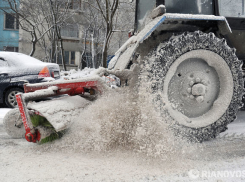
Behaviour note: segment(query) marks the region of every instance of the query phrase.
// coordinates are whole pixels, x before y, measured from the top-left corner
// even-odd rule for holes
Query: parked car
[[[21,53],[8,52],[4,52],[0,51],[0,103],[4,103],[9,107],[17,107],[17,103],[15,98],[15,94],[19,92],[24,92],[23,84],[27,82],[32,83],[37,83],[45,81],[52,79],[60,79],[60,72],[59,65],[54,63],[46,63]]]

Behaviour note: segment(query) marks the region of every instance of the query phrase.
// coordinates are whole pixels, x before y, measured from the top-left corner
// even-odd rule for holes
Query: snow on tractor
[[[201,141],[207,140],[215,137],[220,133],[226,130],[228,124],[235,120],[238,109],[242,107],[243,84],[242,63],[245,59],[245,26],[244,1],[232,1],[232,5],[226,7],[231,1],[218,0],[136,0],[136,18],[134,35],[116,52],[107,69],[100,68],[94,76],[80,79],[25,85],[25,93],[15,95],[20,109],[15,109],[8,113],[4,119],[4,125],[8,134],[16,138],[25,136],[29,142],[46,142],[61,136],[72,121],[72,117],[77,117],[79,109],[86,107],[92,100],[88,93],[92,95],[105,92],[111,88],[106,85],[101,77],[104,75],[113,74],[121,79],[121,86],[135,87],[138,79],[145,78],[149,83],[148,93],[153,97],[152,103],[162,114],[166,114],[174,120],[174,131],[190,139]]]

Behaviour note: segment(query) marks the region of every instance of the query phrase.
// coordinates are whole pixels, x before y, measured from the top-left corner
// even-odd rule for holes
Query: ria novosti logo
[[[200,177],[200,171],[199,171],[195,169],[191,169],[188,173],[188,176],[192,179],[196,179]]]
[[[188,171],[188,175],[190,179],[207,178],[245,178],[245,170],[232,170],[216,171],[212,171],[204,170],[200,171],[195,169],[190,169],[192,170]]]

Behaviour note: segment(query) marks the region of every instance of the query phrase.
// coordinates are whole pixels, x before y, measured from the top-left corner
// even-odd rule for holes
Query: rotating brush
[[[35,127],[40,132],[41,136],[41,138],[39,142],[41,144],[54,141],[55,140],[60,138],[64,135],[65,131],[65,130],[57,132],[56,132],[54,128],[48,121],[45,117],[39,115],[33,114],[31,115],[30,116],[31,122],[34,128]]]

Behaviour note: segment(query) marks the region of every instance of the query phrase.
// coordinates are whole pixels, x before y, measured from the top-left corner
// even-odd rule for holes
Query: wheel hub
[[[186,126],[195,128],[204,127],[213,123],[219,118],[221,117],[228,107],[231,101],[233,93],[233,81],[230,69],[223,59],[222,57],[210,51],[204,50],[195,50],[185,54],[178,58],[170,68],[164,79],[164,84],[163,97],[166,107],[173,118],[181,124]]]
[[[205,85],[204,85],[200,83],[193,85],[191,90],[193,91],[191,92],[193,96],[204,96],[206,91],[206,89]]]
[[[9,104],[13,107],[17,107],[17,102],[15,96],[17,94],[21,92],[18,91],[14,91],[10,92],[8,96],[8,100]]]
[[[204,114],[211,109],[213,103],[216,99],[219,93],[219,79],[217,73],[214,68],[210,67],[204,60],[196,58],[197,59],[187,59],[182,62],[178,67],[175,73],[170,82],[168,92],[169,90],[169,98],[171,102],[178,111],[191,118],[197,117]]]

